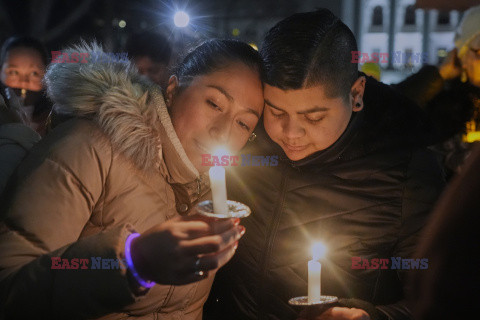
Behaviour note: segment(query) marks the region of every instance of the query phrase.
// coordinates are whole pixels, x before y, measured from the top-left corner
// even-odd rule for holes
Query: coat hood
[[[110,138],[113,149],[125,155],[140,169],[146,171],[160,168],[164,161],[168,172],[179,175],[186,169],[188,178],[183,174],[183,179],[173,179],[179,182],[187,181],[191,178],[198,177],[198,172],[188,158],[175,132],[160,88],[140,75],[135,67],[128,60],[92,61],[92,52],[97,56],[103,53],[102,47],[95,43],[89,44],[82,42],[78,45],[73,46],[62,51],[70,56],[74,53],[90,53],[86,60],[75,63],[53,63],[49,65],[44,79],[47,89],[47,94],[54,104],[54,112],[61,116],[69,116],[90,119],[97,123],[106,135]]]

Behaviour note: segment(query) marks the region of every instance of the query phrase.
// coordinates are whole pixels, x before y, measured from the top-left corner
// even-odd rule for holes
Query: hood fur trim
[[[110,138],[114,149],[132,160],[140,170],[158,169],[161,161],[161,136],[158,128],[159,122],[157,108],[166,109],[163,99],[154,99],[156,104],[161,102],[162,106],[152,106],[152,94],[161,95],[160,88],[141,77],[133,66],[127,61],[120,61],[100,63],[89,63],[53,63],[49,65],[44,79],[47,89],[47,94],[54,103],[54,109],[56,113],[91,119],[97,123]],[[95,43],[89,44],[84,42],[63,51],[68,53],[77,52],[103,52],[102,47]]]

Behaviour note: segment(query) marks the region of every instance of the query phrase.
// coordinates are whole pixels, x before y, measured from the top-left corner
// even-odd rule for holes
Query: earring
[[[255,133],[252,133],[249,138],[249,139],[247,140],[251,142],[255,140],[257,136],[256,135]]]
[[[168,106],[170,102],[170,101],[167,97],[165,100],[166,105]]]
[[[468,78],[467,73],[465,69],[462,69],[461,78],[461,82],[464,83],[468,81]]]

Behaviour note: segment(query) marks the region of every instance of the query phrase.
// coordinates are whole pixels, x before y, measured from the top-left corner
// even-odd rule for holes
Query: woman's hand
[[[196,215],[187,217],[177,217],[153,227],[134,240],[131,245],[131,251],[133,263],[141,278],[153,281],[159,284],[179,285],[191,283],[207,277],[209,271],[218,269],[227,263],[232,257],[237,247],[237,242],[244,234],[245,228],[239,225],[239,219],[212,219]]]
[[[367,312],[361,309],[354,308],[338,307],[333,307],[328,309],[319,315],[315,317],[308,317],[308,320],[323,320],[370,320],[370,317]],[[305,319],[301,314],[298,320]]]
[[[459,77],[462,71],[461,64],[457,56],[457,49],[455,48],[449,52],[447,56],[443,62],[439,67],[439,72],[441,76],[444,80],[448,80],[453,79]]]

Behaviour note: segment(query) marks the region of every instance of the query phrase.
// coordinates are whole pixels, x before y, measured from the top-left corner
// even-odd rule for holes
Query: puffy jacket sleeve
[[[402,220],[397,242],[393,252],[393,257],[409,258],[413,258],[416,248],[420,242],[422,233],[421,232],[435,203],[443,189],[445,184],[442,171],[433,153],[424,149],[413,152],[411,161],[406,174],[406,180],[404,184],[404,188],[402,206]],[[413,319],[407,300],[406,299],[390,305],[376,306],[378,310],[390,319],[396,320]],[[398,275],[404,286],[405,295],[409,293],[409,289],[406,284],[408,283],[407,275],[415,270],[398,270]]]
[[[0,194],[2,193],[9,178],[23,158],[24,158],[27,152],[34,144],[40,140],[40,136],[32,129],[20,123],[9,123],[7,124],[0,125]]]
[[[105,140],[94,136],[88,127],[83,129],[79,128],[74,134],[49,145],[48,137],[21,166],[35,169],[27,173],[23,167],[19,171],[24,174],[24,178],[19,178],[14,195],[6,212],[6,218],[0,227],[0,288],[2,312],[7,318],[82,318],[98,316],[133,302],[135,298],[129,287],[123,262],[124,242],[130,231],[130,225],[120,225],[97,234],[79,239],[83,229],[88,224],[92,213],[102,195],[112,157],[111,149]],[[68,269],[56,269],[58,259],[68,259],[70,265],[76,259],[90,259],[95,256],[107,259],[120,259],[120,268],[115,270],[101,270],[88,268]]]

